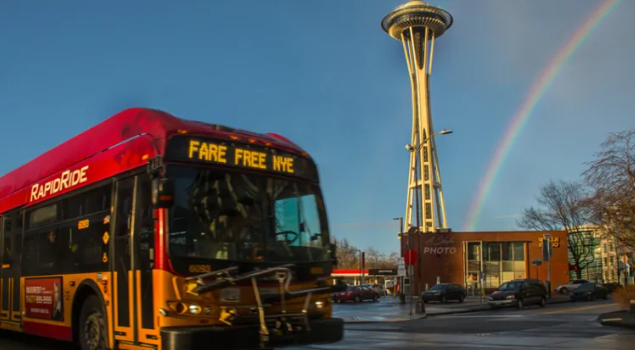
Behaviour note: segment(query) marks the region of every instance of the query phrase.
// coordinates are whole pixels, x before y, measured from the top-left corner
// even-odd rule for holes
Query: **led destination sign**
[[[194,137],[187,137],[175,136],[168,143],[166,154],[166,160],[171,161],[201,163],[251,169],[313,179],[317,179],[317,174],[311,162],[306,158],[285,152],[256,145],[240,144]]]

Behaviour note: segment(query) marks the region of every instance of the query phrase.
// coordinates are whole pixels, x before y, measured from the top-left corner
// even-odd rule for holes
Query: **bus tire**
[[[107,341],[106,318],[103,312],[103,307],[98,297],[94,295],[89,295],[85,300],[81,310],[79,328],[79,343],[82,350],[107,350]]]

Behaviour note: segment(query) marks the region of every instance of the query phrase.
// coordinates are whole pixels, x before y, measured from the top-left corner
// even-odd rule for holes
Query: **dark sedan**
[[[607,288],[602,285],[598,283],[593,283],[589,282],[583,284],[579,287],[574,290],[570,295],[570,299],[573,301],[582,300],[607,299],[609,292]]]
[[[463,302],[467,294],[467,292],[463,286],[457,284],[447,283],[444,283],[433,286],[430,290],[424,291],[421,295],[421,299],[426,303],[430,301],[438,301],[444,303],[449,300],[458,300],[459,302]]]

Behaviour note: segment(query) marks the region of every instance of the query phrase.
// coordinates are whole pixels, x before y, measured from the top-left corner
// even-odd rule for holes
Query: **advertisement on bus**
[[[25,305],[26,317],[36,318],[59,321],[63,321],[62,286],[62,278],[59,277],[55,278],[47,278],[25,279]]]

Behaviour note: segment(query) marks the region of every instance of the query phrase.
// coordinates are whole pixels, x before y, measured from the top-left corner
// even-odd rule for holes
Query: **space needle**
[[[407,200],[405,221],[406,227],[418,227],[420,232],[431,232],[446,231],[447,227],[445,206],[435,139],[435,135],[448,134],[452,132],[444,129],[438,132],[434,132],[430,108],[429,89],[429,80],[431,72],[435,39],[443,35],[453,23],[453,17],[446,11],[418,0],[405,3],[384,17],[381,23],[382,28],[393,38],[402,42],[412,87],[413,118],[411,143],[405,146],[410,152]],[[423,202],[419,205],[419,197]],[[417,223],[412,223],[414,217]]]

